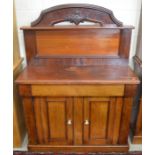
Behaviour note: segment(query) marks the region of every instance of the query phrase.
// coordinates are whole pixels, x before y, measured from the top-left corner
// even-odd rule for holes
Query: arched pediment
[[[37,20],[33,21],[31,24],[32,27],[48,27],[61,22],[68,21],[75,24],[75,25],[79,25],[81,22],[85,22],[86,21],[100,24],[101,26],[108,25],[120,26],[124,25],[120,21],[116,19],[112,11],[103,7],[98,6],[94,5],[86,4],[69,4],[65,5],[60,5],[43,10]]]

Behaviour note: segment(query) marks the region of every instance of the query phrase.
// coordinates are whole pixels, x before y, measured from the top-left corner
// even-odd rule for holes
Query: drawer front
[[[124,94],[124,85],[32,85],[32,96],[123,96]]]

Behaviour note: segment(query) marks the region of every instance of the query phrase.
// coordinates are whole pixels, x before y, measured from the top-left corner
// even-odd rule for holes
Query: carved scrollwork
[[[83,4],[71,4],[69,5],[62,5],[53,7],[42,11],[40,17],[35,21],[31,23],[31,26],[52,26],[56,24],[61,22],[68,21],[75,24],[75,25],[79,25],[81,22],[85,22],[86,21],[100,24],[102,26],[105,24],[112,24],[118,26],[122,26],[122,22],[118,21],[114,16],[112,11],[102,7],[93,5]]]

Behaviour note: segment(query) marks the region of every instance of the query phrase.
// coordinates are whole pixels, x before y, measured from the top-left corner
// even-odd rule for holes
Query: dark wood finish
[[[113,129],[110,129],[113,131],[112,142],[114,144],[118,144],[119,136],[121,136],[121,133],[118,131],[120,131],[120,127],[122,122],[121,121],[122,116],[123,104],[123,98],[119,97],[117,97],[116,100],[115,115],[114,114],[115,118],[115,123],[114,121]],[[113,130],[114,129],[116,130]]]
[[[136,93],[138,88],[138,85],[127,85],[125,86],[124,95],[126,97],[131,97],[135,96]]]
[[[132,143],[137,144],[142,144],[142,62],[138,56],[134,56],[133,58],[134,62],[134,70],[136,74],[137,74],[140,79],[140,85],[138,85],[138,86],[135,98],[134,97],[134,102],[132,112],[131,124],[130,126],[131,130],[130,135]]]
[[[121,22],[115,18],[112,11],[103,7],[98,6],[94,5],[86,4],[68,4],[66,5],[61,5],[53,7],[50,8],[42,11],[38,19],[31,23],[31,26],[35,26],[39,27],[42,26],[46,26],[48,27],[60,22],[67,21],[71,22],[77,25],[82,22],[84,21],[88,21],[96,23],[99,23],[100,25],[109,24],[114,24],[118,26],[122,26],[122,22]]]
[[[38,151],[44,152],[48,151],[47,152],[51,151],[54,152],[81,152],[79,153],[83,152],[87,153],[94,152],[102,152],[106,153],[111,152],[120,152],[118,153],[128,152],[129,148],[127,145],[109,145],[99,146],[101,145],[95,146],[86,146],[80,145],[66,146],[60,145],[56,146],[46,145],[28,145],[28,149],[31,151],[35,151],[39,152]]]
[[[77,30],[82,29],[80,30],[87,29],[92,29],[90,30],[97,29],[107,29],[116,30],[131,29],[131,30],[135,28],[134,27],[130,25],[125,25],[117,27],[115,27],[112,25],[107,24],[102,26],[96,25],[80,25],[76,26],[72,25],[60,25],[48,27],[44,26],[45,27],[38,27],[24,26],[19,29],[24,30],[29,30],[33,31],[40,30],[48,30],[53,31],[62,29],[60,30],[62,30],[71,29],[69,30],[74,29],[72,30],[79,29]]]
[[[131,113],[133,101],[133,98],[129,97],[125,98],[124,97],[123,106],[122,116],[121,120],[120,133],[121,136],[119,136],[119,144],[124,144],[128,143],[129,128],[130,124]]]
[[[121,36],[120,39],[120,44],[119,51],[120,57],[125,58],[129,58],[130,47],[131,37],[131,29],[127,29],[129,28],[122,30],[120,36]]]
[[[34,31],[24,31],[24,35],[25,45],[26,55],[27,63],[29,63],[34,56],[35,56],[37,52],[36,51],[36,40],[35,36],[36,38],[35,33]]]
[[[72,152],[121,152],[128,151],[128,140],[130,117],[133,98],[139,81],[137,77],[129,67],[128,62],[132,26],[124,26],[114,17],[112,12],[104,8],[92,5],[82,4],[76,4],[72,5],[64,5],[51,8],[42,12],[39,18],[34,22],[32,22],[31,27],[23,27],[28,66],[23,71],[17,79],[16,82],[19,86],[20,95],[23,97],[23,102],[28,133],[29,141],[28,148],[33,151]],[[64,21],[69,21],[76,24],[73,26],[56,26],[55,24]],[[96,24],[92,26],[76,26],[84,21],[89,21]]]
[[[93,58],[98,56],[103,57],[112,56],[124,58],[128,58],[130,49],[131,32],[134,27],[132,26],[123,26],[122,22],[118,21],[114,16],[112,11],[105,8],[93,5],[83,4],[72,4],[70,5],[62,5],[50,8],[41,12],[40,17],[36,21],[32,22],[31,27],[21,27],[24,31],[25,39],[25,45],[26,49],[27,61],[29,63],[33,56],[60,57],[62,58],[67,57],[85,57],[85,56],[89,57],[93,57]],[[57,23],[67,21],[75,23],[75,25],[80,25],[78,24],[85,21],[89,21],[100,24],[99,25],[87,26],[53,26]],[[94,38],[94,42],[95,43],[91,44],[91,39]]]
[[[74,59],[73,61],[73,65],[68,62],[72,63],[71,59],[69,59],[67,63],[60,60],[56,61],[52,61],[52,60],[48,63],[49,60],[45,59],[40,59],[40,60],[32,62],[20,75],[17,80],[17,83],[22,84],[138,84],[139,82],[138,78],[136,76],[133,72],[128,66],[128,61],[120,60],[115,62],[114,58],[113,60],[107,59],[112,62],[111,63],[104,61],[106,62],[98,64],[97,65],[95,61],[93,66],[93,62],[89,64],[89,59],[86,61],[88,61],[88,65],[87,66],[87,62],[83,62],[83,60],[79,59],[78,58],[74,65]],[[100,61],[102,60],[97,60]]]
[[[102,27],[98,28],[98,26],[90,27],[88,26],[84,28],[77,27],[76,29],[71,27],[70,28],[62,27],[62,25],[60,29],[60,27],[47,29],[48,28],[39,30],[35,28],[33,29],[24,28],[25,43],[25,47],[27,51],[26,53],[27,59],[28,64],[34,56],[37,57],[55,57],[59,58],[80,57],[80,58],[87,57],[91,58],[100,57],[113,57],[128,58],[129,56],[130,47],[131,33],[132,28],[121,28],[123,29],[115,28],[111,28],[110,26]],[[94,39],[94,43],[92,45],[91,42],[92,37]],[[79,40],[80,37],[80,42]]]
[[[31,96],[32,94],[31,89],[31,85],[27,85],[23,84],[21,85],[19,85],[19,92],[21,96]]]
[[[37,144],[37,139],[36,128],[34,114],[34,103],[32,98],[28,97],[23,97],[23,106],[25,118],[27,128],[28,136],[29,136],[28,143],[31,144]]]
[[[139,104],[139,109],[136,123],[136,127],[134,132],[134,136],[132,140],[133,144],[142,144],[142,99],[140,99]]]

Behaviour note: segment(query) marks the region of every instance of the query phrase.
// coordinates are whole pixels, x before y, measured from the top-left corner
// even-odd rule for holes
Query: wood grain
[[[114,145],[98,146],[83,146],[79,145],[81,146],[76,145],[72,146],[66,146],[60,145],[56,146],[46,145],[28,145],[28,149],[31,151],[45,151],[50,152],[48,151],[57,152],[73,152],[73,150],[76,152],[84,153],[95,152],[112,153],[110,152],[120,152],[118,153],[128,152],[129,146],[127,145]]]
[[[31,96],[32,94],[31,89],[31,85],[19,85],[19,92],[21,96]]]
[[[84,142],[85,145],[101,145],[110,144],[110,139],[109,141],[107,134],[109,129],[109,123],[113,123],[114,122],[109,122],[109,115],[111,115],[111,113],[109,113],[110,104],[110,99],[108,98],[103,98],[99,97],[93,98],[95,97],[91,97],[87,98],[84,98],[84,122],[87,121],[90,123],[88,124],[84,124]],[[114,105],[110,106],[113,107]]]
[[[125,29],[121,31],[120,43],[119,52],[121,57],[124,58],[129,58],[130,47],[131,37],[131,33],[132,33],[131,29]]]
[[[83,98],[81,97],[75,97],[74,100],[74,145],[82,145],[83,143]]]
[[[133,141],[132,139],[133,144],[142,144],[142,100],[141,98],[139,105],[139,110],[137,119],[136,126],[134,134]]]
[[[35,96],[123,96],[124,94],[124,86],[122,85],[32,85],[32,95]]]
[[[56,55],[57,56],[66,55],[64,56],[71,55],[79,56],[100,55],[98,56],[109,55],[114,56],[118,55],[119,45],[119,30],[107,30],[109,29],[104,30],[100,29],[96,30],[90,30],[86,29],[82,31],[83,30],[74,29],[76,30],[71,30],[65,29],[67,30],[53,31],[37,31],[36,34],[37,56],[52,56]],[[94,40],[92,45],[92,39]]]
[[[42,133],[44,133],[42,125],[43,121],[42,118],[42,114],[41,107],[40,98],[35,98],[34,101],[34,108],[35,122],[37,134],[38,144],[43,144],[44,142],[44,134]]]
[[[36,39],[35,32],[33,31],[24,31],[24,39],[25,43],[26,57],[27,63],[29,64],[32,59],[36,54]]]
[[[131,115],[132,106],[133,102],[133,98],[129,97],[128,98],[124,98],[123,105],[123,109],[121,119],[120,134],[119,139],[118,143],[119,141],[119,144],[127,144],[128,142],[129,130]]]
[[[29,140],[28,138],[29,145],[30,144],[37,144],[37,140],[36,127],[35,122],[34,109],[34,105],[33,101],[31,97],[23,97],[23,103],[24,113],[26,124],[27,129],[28,133]]]
[[[138,85],[133,85],[127,84],[129,85],[125,85],[124,96],[127,97],[134,97],[138,89]]]
[[[129,67],[128,64],[128,60],[120,59],[109,58],[105,59],[98,58],[93,60],[88,58],[82,59],[78,58],[72,59],[74,58],[69,58],[61,59],[63,58],[55,59],[46,58],[44,59],[40,59],[36,58],[31,61],[31,65],[27,66],[17,79],[16,82],[19,84],[137,84],[139,83],[139,79],[137,77]]]
[[[73,124],[68,125],[67,123],[70,118],[73,123],[72,117],[73,113],[72,105],[73,103],[71,98],[65,98],[61,97],[57,98],[35,97],[34,101],[34,105],[35,121],[37,134],[38,144],[42,144],[59,145],[57,144],[65,145],[69,144],[68,145],[73,143]]]
[[[133,105],[132,114],[130,129],[131,128],[130,136],[132,143],[137,144],[142,144],[142,62],[140,58],[136,55],[133,57],[134,65],[134,70],[136,74],[139,78],[141,82],[140,83],[137,88],[136,96],[135,96]],[[140,54],[142,52],[138,50]]]
[[[121,134],[119,133],[121,122],[122,124],[121,119],[123,104],[123,98],[119,97],[117,97],[116,100],[115,114],[115,118],[114,127],[112,127],[116,130],[113,130],[113,141],[112,139],[113,142],[111,143],[116,144],[118,143],[119,136],[121,136]]]

